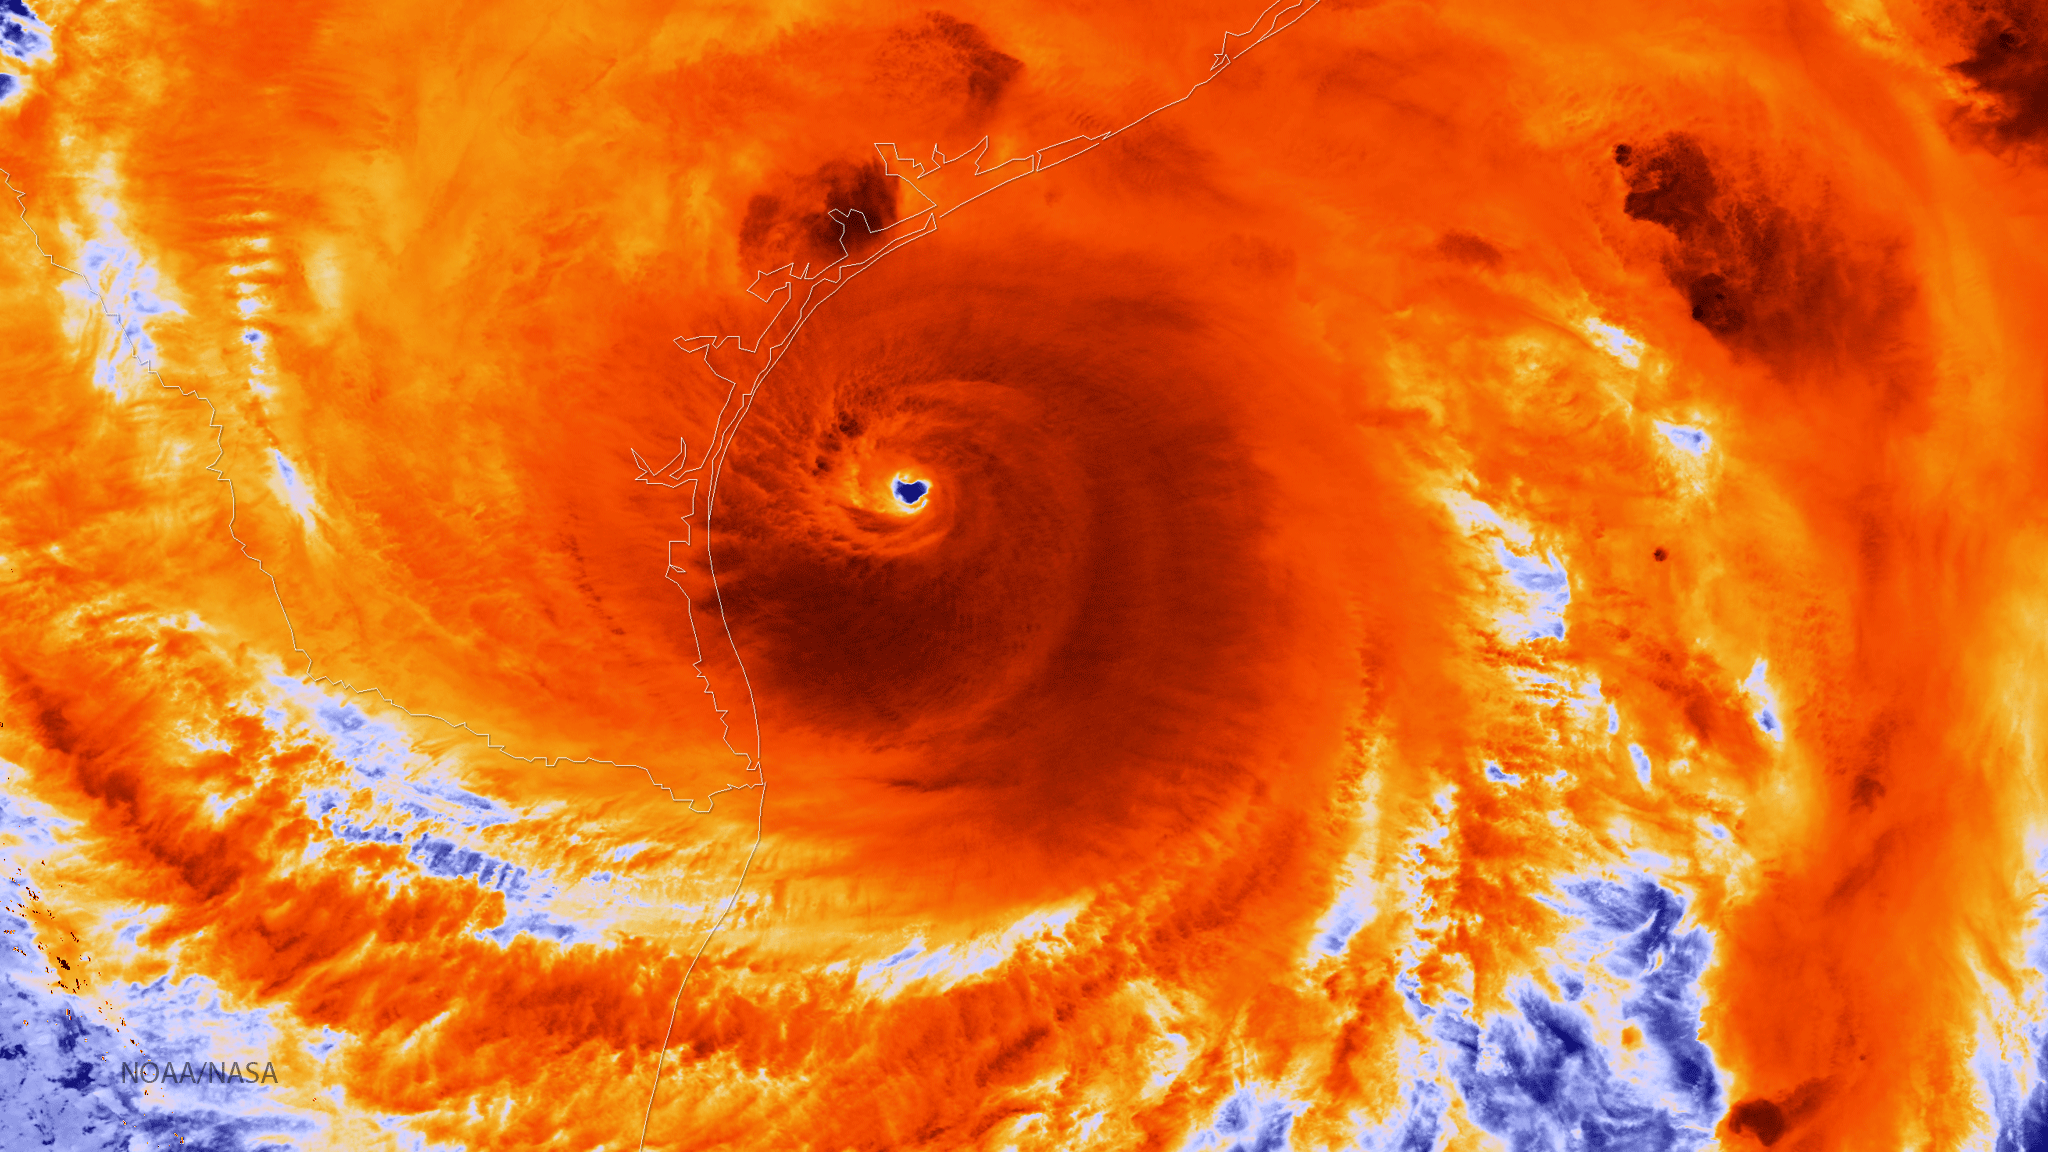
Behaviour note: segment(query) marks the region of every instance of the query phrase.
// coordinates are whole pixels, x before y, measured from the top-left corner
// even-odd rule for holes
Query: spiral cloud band
[[[94,4],[0,0],[0,165],[15,212],[0,235],[0,843],[0,1148],[1469,1150],[2048,1149],[2048,525],[2048,10],[2034,0],[1531,4],[1338,0],[1070,7],[1017,3]]]

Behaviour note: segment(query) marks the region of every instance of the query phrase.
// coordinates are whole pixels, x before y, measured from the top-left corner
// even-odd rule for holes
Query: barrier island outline
[[[728,710],[719,707],[696,626],[697,602],[682,578],[700,568],[752,719],[753,751],[745,770],[754,778],[745,785],[727,785],[711,795],[748,788],[757,793],[755,838],[731,895],[686,969],[674,998],[658,1056],[638,1148],[643,1152],[677,1015],[689,979],[710,942],[737,906],[763,838],[767,789],[761,731],[752,687],[717,584],[711,525],[718,486],[731,445],[761,389],[813,314],[855,277],[893,253],[937,231],[938,221],[1007,185],[1074,160],[1192,98],[1244,54],[1300,20],[1321,0],[1273,0],[1244,33],[1226,32],[1206,74],[1179,96],[1103,133],[1078,135],[984,168],[989,138],[950,158],[933,145],[929,164],[903,155],[894,143],[874,144],[888,178],[902,182],[925,207],[901,213],[896,221],[877,230],[858,209],[831,209],[828,216],[839,225],[841,257],[814,273],[791,262],[757,275],[748,293],[775,307],[750,346],[736,335],[676,337],[674,343],[727,385],[725,396],[709,434],[709,444],[692,465],[686,439],[665,462],[653,466],[636,450],[630,450],[638,482],[677,489],[688,495],[681,539],[670,539],[665,577],[683,593],[698,654],[693,667],[723,724]],[[864,236],[884,238],[881,246],[856,259],[846,242],[857,220]],[[740,362],[729,371],[714,363],[715,351]]]

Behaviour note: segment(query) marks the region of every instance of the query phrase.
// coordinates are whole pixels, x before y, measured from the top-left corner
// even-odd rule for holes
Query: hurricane
[[[0,4],[0,873],[0,1146],[17,1149],[1130,1150],[1472,1152],[2048,1149],[2048,9],[2034,0],[1757,0],[1527,5],[1490,0],[869,4],[824,1]]]

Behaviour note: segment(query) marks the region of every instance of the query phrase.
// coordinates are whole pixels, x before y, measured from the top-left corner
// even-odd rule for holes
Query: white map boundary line
[[[763,838],[767,781],[761,762],[761,732],[753,691],[719,591],[711,548],[710,520],[723,467],[733,441],[760,390],[807,321],[852,278],[895,251],[936,231],[938,220],[1008,184],[1067,162],[1191,99],[1245,53],[1294,24],[1321,2],[1317,0],[1273,0],[1245,33],[1226,33],[1205,77],[1191,85],[1184,94],[1100,135],[1072,137],[985,170],[980,163],[990,143],[986,137],[962,155],[948,159],[934,146],[930,166],[902,157],[893,144],[875,144],[889,175],[906,183],[931,206],[869,235],[882,235],[915,220],[917,226],[890,239],[883,247],[855,262],[845,250],[846,228],[856,216],[867,226],[865,215],[856,210],[833,210],[830,215],[841,224],[842,258],[820,272],[789,275],[794,263],[758,275],[750,293],[765,301],[784,296],[750,349],[736,336],[679,337],[674,342],[687,353],[701,355],[706,368],[729,386],[711,434],[711,446],[694,466],[687,465],[687,442],[660,467],[650,467],[637,451],[631,452],[641,482],[691,490],[682,541],[670,540],[666,576],[685,596],[695,638],[695,602],[676,575],[689,571],[674,555],[678,544],[701,555],[724,637],[737,665],[753,719],[754,753],[748,765],[758,792],[755,838],[730,898],[691,959],[673,1000],[637,1148],[643,1152],[675,1023],[687,983],[715,935],[735,909]],[[947,207],[916,183],[964,160],[974,160],[973,177],[1002,177]],[[731,345],[750,357],[766,353],[743,394],[738,381],[711,364],[711,351]],[[775,334],[800,282],[809,285],[786,332]],[[717,704],[714,689],[704,669],[701,643],[695,671]],[[703,532],[692,532],[690,520],[698,513],[698,488],[703,491]],[[762,281],[779,274],[784,281],[763,294]]]
[[[219,466],[225,454],[223,425],[217,407],[207,394],[166,381],[157,367],[127,331],[132,315],[117,311],[92,275],[61,263],[44,246],[26,214],[26,191],[13,186],[10,171],[0,168],[0,181],[17,201],[19,219],[37,249],[51,267],[79,278],[91,299],[114,329],[115,363],[123,357],[122,346],[125,342],[144,374],[161,388],[206,404],[209,416],[208,427],[214,431],[216,455],[205,468],[229,488],[228,536],[240,552],[266,578],[285,623],[292,653],[306,660],[305,681],[312,685],[332,685],[359,696],[371,693],[388,706],[413,719],[433,720],[483,740],[486,747],[516,761],[548,767],[564,764],[593,764],[641,770],[652,786],[665,792],[671,802],[688,804],[693,812],[708,814],[713,807],[698,809],[696,799],[677,796],[672,788],[661,783],[645,765],[590,756],[578,757],[518,754],[486,732],[433,713],[415,711],[403,705],[379,687],[357,688],[352,682],[328,676],[313,676],[313,655],[301,645],[277,579],[237,532],[239,509],[234,481]],[[704,796],[707,803],[716,795],[742,786],[727,785]]]

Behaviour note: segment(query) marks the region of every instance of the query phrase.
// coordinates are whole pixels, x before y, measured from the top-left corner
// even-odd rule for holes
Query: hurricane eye
[[[894,492],[898,501],[907,506],[915,506],[922,500],[929,490],[929,484],[921,480],[908,480],[898,478],[893,483]]]

